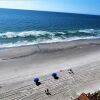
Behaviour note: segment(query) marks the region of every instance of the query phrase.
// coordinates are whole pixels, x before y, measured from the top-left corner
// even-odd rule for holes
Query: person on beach
[[[46,95],[51,95],[51,92],[50,94],[48,87],[45,91]]]
[[[75,75],[73,74],[75,74],[72,69],[68,69],[68,73],[71,74]]]

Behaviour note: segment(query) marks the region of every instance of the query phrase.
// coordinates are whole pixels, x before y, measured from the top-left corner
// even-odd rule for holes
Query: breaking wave
[[[62,32],[56,32],[42,31],[34,31],[36,30],[30,31],[16,32],[12,32],[0,33],[0,37],[3,38],[8,38],[21,37],[34,36],[45,36],[46,35],[55,36],[59,35],[57,36],[62,35],[63,36],[64,35],[68,36],[73,35],[75,35],[75,33],[78,35],[84,35],[82,36],[87,35],[93,36],[96,35],[100,35],[100,30],[98,29],[99,30],[91,29],[82,29],[84,30],[81,29],[79,30],[70,30]]]
[[[25,45],[29,45],[41,43],[48,43],[55,42],[70,41],[82,39],[86,39],[99,38],[100,36],[100,30],[98,29],[99,30],[93,29],[81,29],[79,30],[66,30],[68,31],[64,30],[63,32],[55,31],[57,32],[41,31],[35,31],[37,30],[30,31],[16,32],[12,32],[0,33],[0,48],[9,47],[13,47]]]

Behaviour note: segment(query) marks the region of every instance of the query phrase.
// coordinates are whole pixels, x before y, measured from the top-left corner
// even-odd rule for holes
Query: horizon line
[[[100,16],[99,14],[92,14],[84,13],[72,12],[64,12],[60,11],[62,12],[58,11],[54,11],[44,10],[39,10],[27,9],[23,9],[11,8],[0,8],[1,9],[16,10],[17,10],[21,11],[19,10],[26,11],[36,11],[45,12],[58,13],[66,13],[67,15],[67,13],[71,14],[75,14],[86,15],[96,16]]]

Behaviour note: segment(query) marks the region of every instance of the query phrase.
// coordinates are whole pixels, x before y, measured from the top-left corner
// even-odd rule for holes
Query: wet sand
[[[57,43],[43,44],[19,47],[11,48],[7,49],[7,48],[0,49],[0,86],[1,84],[0,92],[0,96],[1,100],[64,100],[68,100],[72,99],[69,97],[77,97],[80,93],[85,92],[93,92],[99,89],[100,89],[100,84],[99,86],[100,80],[100,41],[99,39],[96,39],[92,40],[80,40],[68,42]],[[39,87],[35,86],[35,85],[31,79],[35,77],[40,77],[40,80],[42,83]],[[53,72],[57,72],[59,77],[59,80],[54,80],[51,76],[52,71]],[[48,97],[49,96],[45,95],[44,90],[47,88],[49,88],[52,95]],[[67,69],[70,69],[68,68],[72,68],[75,74],[71,75],[69,74]]]

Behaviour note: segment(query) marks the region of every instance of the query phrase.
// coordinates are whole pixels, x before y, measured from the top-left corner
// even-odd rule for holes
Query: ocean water
[[[73,14],[69,13],[65,13],[49,12],[38,11],[20,10],[2,9],[0,9],[0,48],[4,47],[8,47],[17,46],[34,44],[41,43],[58,42],[65,41],[69,41],[81,39],[87,39],[96,38],[100,38],[100,16],[92,15]]]

